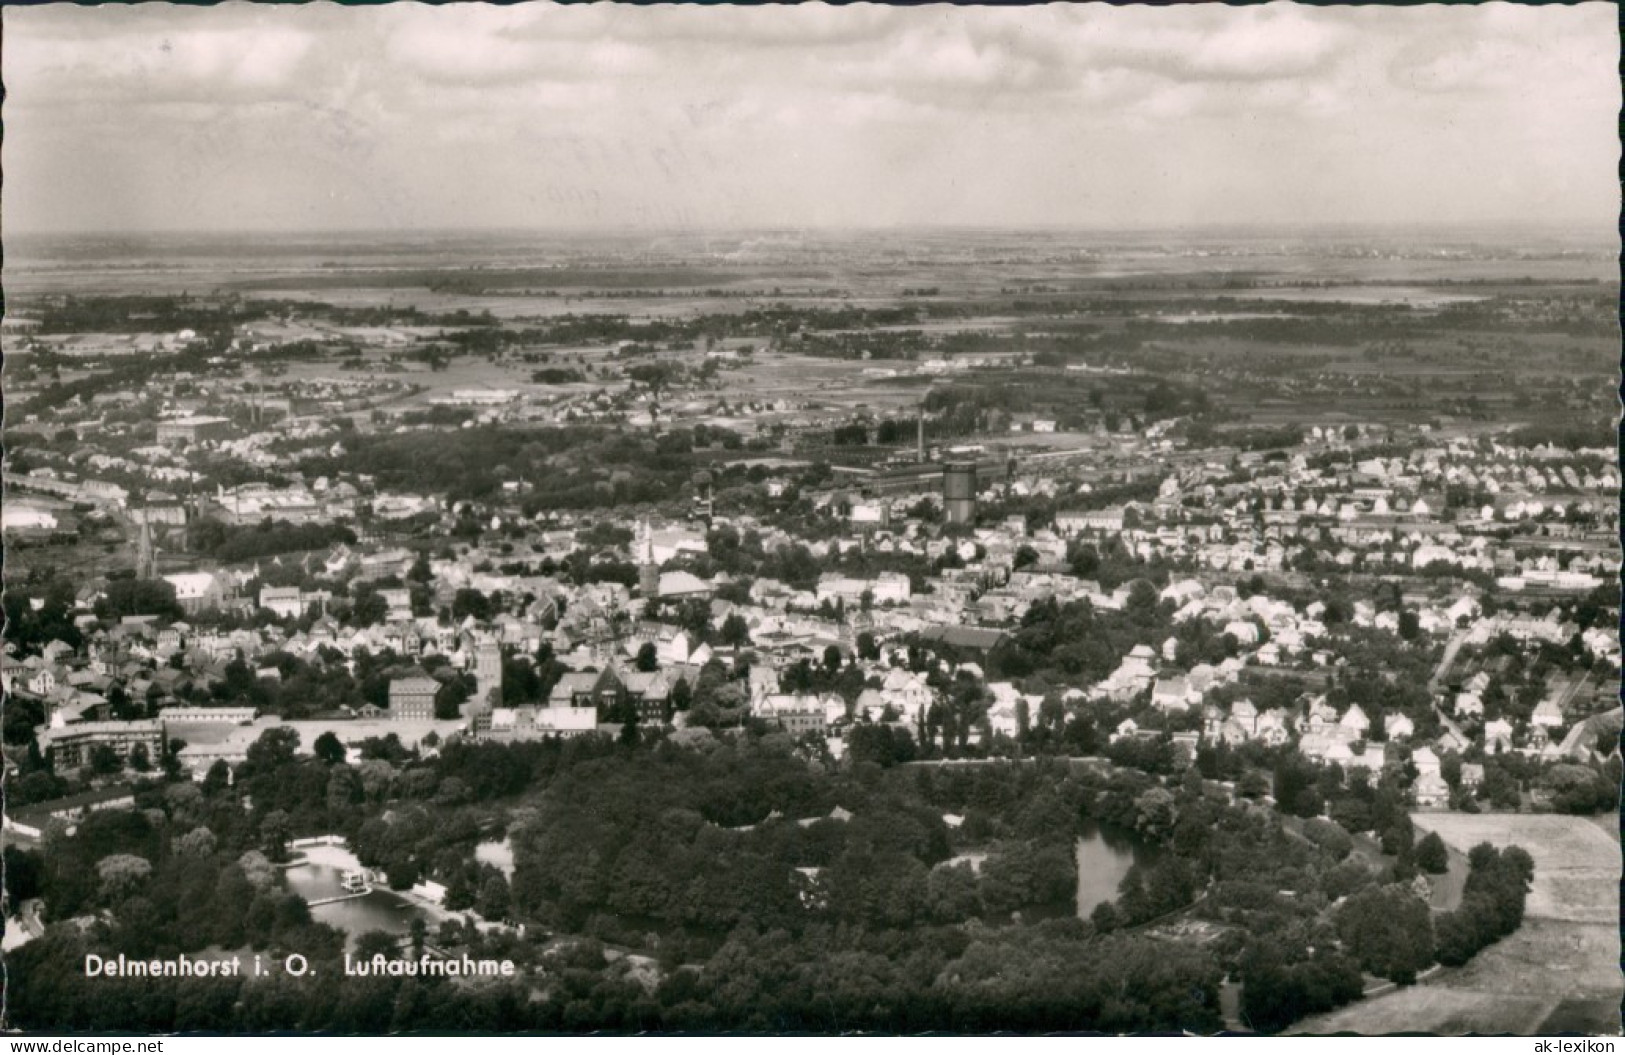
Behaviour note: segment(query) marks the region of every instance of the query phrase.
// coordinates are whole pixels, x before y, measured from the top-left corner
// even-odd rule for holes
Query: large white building
[[[93,749],[101,745],[110,748],[122,759],[129,760],[135,747],[145,748],[150,763],[155,764],[161,759],[164,748],[164,723],[156,720],[110,721],[78,723],[56,727],[43,727],[37,731],[36,737],[41,753],[49,757],[58,768],[77,768],[90,762]]]
[[[58,526],[57,517],[48,510],[7,504],[0,511],[0,528],[7,530],[55,530]]]
[[[260,592],[259,607],[269,610],[282,618],[297,617],[304,613],[305,607],[299,587],[263,587]]]
[[[211,572],[192,572],[166,575],[162,578],[175,587],[177,603],[189,614],[217,607],[222,599],[223,591],[219,580]]]

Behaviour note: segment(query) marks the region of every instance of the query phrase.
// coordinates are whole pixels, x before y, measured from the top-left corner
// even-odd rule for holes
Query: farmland
[[[1617,892],[1620,869],[1619,845],[1602,826],[1579,818],[1548,815],[1429,813],[1412,817],[1419,831],[1437,831],[1453,852],[1464,852],[1480,842],[1522,846],[1534,857],[1536,872],[1522,927],[1511,936],[1484,950],[1463,968],[1442,970],[1423,984],[1404,988],[1299,1022],[1295,1032],[1312,1034],[1418,1032],[1445,1034],[1478,1033],[1620,1033],[1621,982]]]
[[[1620,852],[1618,838],[1611,839],[1601,827],[1581,818],[1552,815],[1461,814],[1425,813],[1412,818],[1421,831],[1437,831],[1449,847],[1464,851],[1483,841],[1500,848],[1514,844],[1522,846],[1535,858],[1536,874],[1527,907],[1528,917],[1575,923],[1618,924],[1617,882],[1620,874]]]

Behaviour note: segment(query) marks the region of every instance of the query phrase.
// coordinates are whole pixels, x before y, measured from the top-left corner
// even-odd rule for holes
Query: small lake
[[[412,920],[422,915],[415,907],[393,892],[379,886],[365,896],[313,907],[310,914],[314,920],[345,931],[347,948],[353,949],[360,935],[373,930],[402,935],[409,933]],[[319,858],[285,870],[288,887],[308,902],[344,895],[341,880],[344,870],[360,867],[352,855],[336,847],[320,847],[310,855]]]
[[[511,879],[514,869],[514,856],[510,838],[505,838],[499,841],[485,841],[478,844],[475,850],[475,858],[477,862],[490,865],[502,872],[505,877]]]
[[[1148,867],[1157,860],[1161,852],[1160,848],[1147,842],[1130,829],[1085,820],[1075,850],[1077,869],[1076,913],[1080,919],[1087,919],[1101,902],[1116,900],[1119,883],[1135,863]]]

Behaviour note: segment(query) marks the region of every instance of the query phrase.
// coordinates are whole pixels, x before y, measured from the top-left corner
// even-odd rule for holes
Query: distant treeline
[[[336,543],[355,544],[355,533],[344,525],[326,523],[297,525],[284,522],[274,522],[268,517],[257,525],[237,527],[212,519],[199,519],[188,527],[188,543],[193,550],[220,562],[235,563],[288,553],[324,549]]]
[[[547,509],[586,509],[669,501],[680,497],[696,466],[690,442],[667,442],[597,427],[580,427],[521,430],[474,426],[451,432],[426,432],[357,436],[351,449],[339,457],[324,454],[304,461],[301,469],[321,475],[354,472],[376,476],[381,488],[446,494],[453,500],[479,499],[500,493],[504,482],[525,479],[531,486],[524,503],[531,512]],[[554,460],[565,455],[570,463],[562,468]]]
[[[86,332],[119,333],[177,332],[188,328],[200,334],[227,331],[240,324],[270,319],[319,317],[328,322],[348,326],[427,325],[460,326],[492,326],[498,321],[488,312],[471,313],[465,309],[444,313],[428,313],[411,306],[338,306],[319,302],[249,298],[232,295],[203,297],[182,293],[173,295],[105,295],[52,297],[23,308],[38,319],[37,332],[51,334]]]
[[[270,317],[277,311],[275,302],[203,299],[181,294],[173,296],[130,295],[126,296],[69,296],[44,302],[37,310],[38,324],[37,332],[53,334],[82,332],[129,333],[177,332],[188,328],[198,333],[228,331],[239,323]]]
[[[1508,437],[1509,442],[1516,446],[1529,447],[1551,445],[1567,450],[1576,450],[1605,447],[1617,440],[1616,430],[1612,422],[1600,421],[1588,425],[1569,422],[1548,421],[1525,425],[1513,431]]]

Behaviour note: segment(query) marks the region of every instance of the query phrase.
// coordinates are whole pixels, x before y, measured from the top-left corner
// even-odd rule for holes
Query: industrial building
[[[228,418],[209,416],[187,416],[157,422],[157,443],[168,445],[184,446],[225,437],[229,431],[231,423]]]

